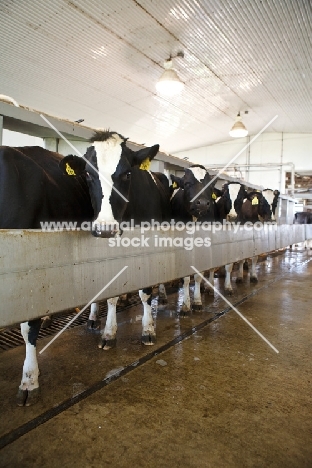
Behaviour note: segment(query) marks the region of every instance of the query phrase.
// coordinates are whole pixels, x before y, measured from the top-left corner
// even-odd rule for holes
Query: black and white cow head
[[[266,222],[271,220],[272,213],[269,205],[266,199],[263,195],[259,190],[254,190],[247,192],[246,200],[244,200],[241,211],[241,221],[248,221],[255,222],[259,221]]]
[[[182,213],[184,213],[187,218],[200,220],[213,221],[214,217],[213,193],[214,185],[211,181],[212,179],[204,166],[198,165],[194,165],[189,168],[185,169],[185,173],[182,178],[171,175],[171,177],[173,184],[173,189],[180,189],[179,194],[173,192],[172,197],[172,204],[175,204],[174,198],[179,196],[180,209],[178,210],[181,214],[180,218],[184,217]]]
[[[279,197],[280,193],[278,190],[266,189],[265,188],[262,192],[263,195],[267,201],[271,209],[272,213],[272,220],[276,221],[276,210]]]
[[[226,205],[225,212],[228,220],[234,222],[238,220],[244,200],[246,199],[247,193],[244,186],[238,182],[232,182],[224,184],[223,189],[224,197]]]
[[[62,159],[60,166],[64,174],[71,176],[84,175],[86,178],[95,215],[93,234],[102,237],[109,237],[119,232],[119,223],[121,222],[129,200],[129,196],[131,181],[131,171],[134,166],[141,165],[146,159],[151,160],[155,157],[159,150],[159,145],[148,147],[135,151],[126,146],[127,139],[118,133],[107,130],[108,131],[99,131],[95,133],[91,140],[93,144],[88,148],[84,158],[70,155]]]

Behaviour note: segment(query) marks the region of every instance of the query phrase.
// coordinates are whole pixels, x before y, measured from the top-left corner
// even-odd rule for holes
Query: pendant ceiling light
[[[168,96],[172,96],[178,94],[182,91],[184,87],[184,83],[180,79],[177,73],[173,68],[172,59],[176,57],[171,57],[164,62],[164,66],[165,70],[156,84],[156,89],[160,94]],[[177,57],[184,57],[183,52],[178,52]]]
[[[240,112],[238,112],[235,122],[229,133],[230,136],[236,138],[244,137],[248,135],[248,131],[242,121],[240,114]]]

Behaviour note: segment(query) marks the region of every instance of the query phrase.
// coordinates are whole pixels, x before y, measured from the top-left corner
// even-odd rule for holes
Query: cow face
[[[193,166],[185,170],[183,185],[184,187],[184,205],[186,210],[193,218],[202,219],[209,221],[213,221],[214,217],[214,210],[212,194],[213,194],[214,184],[211,184],[211,178],[205,167],[197,165],[199,166]]]
[[[228,205],[230,205],[230,209],[227,214],[227,220],[234,222],[238,220],[244,200],[246,197],[247,193],[243,185],[239,183],[233,182],[224,185],[224,192],[228,192],[227,196],[229,199]]]
[[[153,160],[159,149],[159,144],[136,151],[132,150],[126,146],[127,139],[115,132],[104,131],[102,132],[96,132],[92,140],[93,144],[87,151],[83,159],[76,156],[72,156],[66,157],[61,161],[60,166],[64,173],[68,175],[85,175],[87,180],[91,199],[95,213],[95,220],[93,224],[94,228],[92,232],[95,236],[110,237],[119,232],[119,223],[121,222],[129,200],[129,196],[131,181],[131,170],[133,166],[139,165],[146,159]]]
[[[278,190],[266,189],[265,188],[262,192],[263,195],[267,201],[270,207],[272,212],[272,216],[271,219],[275,221],[276,220],[275,213],[279,197],[280,193]]]
[[[259,220],[266,222],[271,220],[271,212],[270,207],[266,199],[260,191],[252,191],[247,194],[246,199],[243,204],[241,212],[241,217],[243,221],[248,221],[255,222]]]

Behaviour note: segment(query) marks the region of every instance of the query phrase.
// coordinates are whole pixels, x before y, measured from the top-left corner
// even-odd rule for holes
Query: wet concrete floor
[[[118,316],[119,327],[117,348],[106,352],[97,348],[99,335],[87,332],[85,326],[66,331],[39,357],[41,398],[35,406],[19,408],[15,404],[15,395],[20,381],[24,354],[23,346],[0,353],[1,399],[0,438],[10,433],[15,434],[15,440],[0,451],[0,467],[97,467],[101,466],[162,468],[173,467],[278,467],[291,468],[312,467],[311,363],[312,339],[311,288],[312,252],[298,248],[262,259],[258,266],[259,283],[255,285],[249,284],[249,273],[244,272],[244,284],[234,285],[234,294],[229,300],[234,303],[249,295],[237,308],[279,352],[278,354],[232,310],[163,352],[141,364],[139,360],[181,334],[225,309],[228,305],[217,296],[203,295],[203,311],[180,317],[180,292],[171,293],[167,307],[158,307],[154,300],[157,329],[157,344],[153,347],[141,346],[140,341],[142,308],[138,306]],[[75,395],[83,395],[86,390],[115,371],[125,369],[133,363],[138,363],[99,390],[73,404]],[[73,401],[57,415],[37,426],[41,415],[56,408],[65,401]],[[39,351],[49,342],[50,338],[43,338],[38,344]],[[18,427],[27,427],[28,432],[20,437],[17,431]],[[216,279],[216,286],[223,292],[223,279]]]

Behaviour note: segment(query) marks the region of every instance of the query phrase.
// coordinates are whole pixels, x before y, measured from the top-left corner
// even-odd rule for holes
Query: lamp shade
[[[242,121],[241,118],[240,114],[238,114],[236,118],[235,122],[229,133],[230,136],[236,138],[244,137],[248,135],[248,131]]]
[[[175,95],[180,93],[184,87],[184,83],[180,79],[176,71],[172,67],[172,62],[173,61],[169,60],[164,63],[166,70],[165,70],[156,84],[156,88],[159,93],[165,95],[170,96]]]

